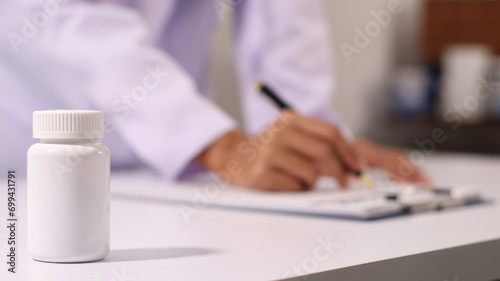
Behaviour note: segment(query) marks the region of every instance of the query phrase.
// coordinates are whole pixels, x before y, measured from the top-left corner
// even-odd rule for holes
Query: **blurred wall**
[[[356,135],[367,135],[372,130],[377,130],[388,105],[388,82],[397,65],[403,63],[418,62],[419,30],[419,24],[423,0],[325,0],[326,13],[330,27],[336,72],[337,85],[332,106],[352,129]],[[231,37],[231,17],[226,17],[220,23],[213,41],[212,83],[220,105],[232,115],[241,121],[239,101],[237,95],[237,83],[233,63]],[[391,12],[391,18],[379,21],[379,29],[372,26],[372,37],[368,36],[368,44],[364,44],[362,48],[358,48],[354,40],[359,33],[356,28],[363,30],[368,26],[372,25],[376,18],[373,14],[388,15],[380,10]],[[356,53],[346,57],[346,44],[356,48]],[[398,14],[392,14],[391,11],[398,10]]]

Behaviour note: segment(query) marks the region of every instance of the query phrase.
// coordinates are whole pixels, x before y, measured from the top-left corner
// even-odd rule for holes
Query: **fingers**
[[[406,174],[401,176],[399,180],[405,182],[411,182],[425,184],[430,184],[431,180],[427,177],[424,174],[421,170],[412,163],[405,152],[401,150],[395,149],[395,152],[393,152],[397,155],[398,163],[398,168],[394,167],[394,173],[398,172],[399,175],[399,166],[401,163],[401,161],[405,161],[405,162],[408,167],[409,164],[409,170],[410,172]]]
[[[348,183],[348,178],[349,172],[336,152],[327,144],[325,142],[315,138],[312,138],[300,132],[291,130],[284,133],[283,137],[277,141],[277,145],[280,145],[282,148],[290,150],[297,153],[302,156],[311,159],[316,167],[319,174],[332,176],[336,178],[342,187],[346,187]],[[284,163],[294,163],[291,161],[287,161]]]
[[[346,167],[356,171],[362,170],[362,167],[358,158],[358,156],[353,146],[349,142],[345,140],[340,131],[334,126],[322,121],[301,116],[296,118],[294,123],[300,131],[304,132],[321,140],[332,148],[340,158]]]
[[[276,170],[269,173],[265,182],[263,182],[259,187],[260,189],[268,191],[301,191],[305,190],[303,184],[297,179],[277,170]]]
[[[335,161],[335,159],[331,158],[330,159],[326,159],[317,163],[318,168],[320,172],[322,175],[326,175],[334,177],[342,188],[347,188],[348,184],[349,173],[345,170],[343,166],[339,161]]]
[[[402,175],[396,170],[398,169],[389,168],[385,168],[391,175],[392,178],[397,181],[402,182],[407,182],[425,184],[430,184],[432,181],[426,176],[416,167],[413,166],[411,172],[404,175]]]
[[[283,148],[291,150],[311,159],[318,161],[333,157],[334,151],[332,147],[327,143],[321,140],[307,135],[299,131],[293,130],[284,131],[281,137],[277,139],[277,145],[283,146]]]
[[[411,181],[414,182],[424,184],[431,184],[432,182],[433,181],[421,172],[422,171],[417,170],[411,178]]]
[[[306,186],[303,181],[296,177],[289,174],[289,173],[274,167],[265,162],[259,162],[252,168],[249,167],[247,172],[243,175],[231,178],[231,183],[254,189],[266,191],[303,191],[311,188]]]
[[[288,112],[282,114],[294,114],[294,119],[286,118],[290,121],[285,122],[280,119],[268,128],[274,134],[268,134],[273,136],[255,150],[253,160],[249,164],[247,158],[242,158],[242,154],[231,154],[242,167],[242,172],[231,180],[234,183],[241,185],[264,190],[287,191],[307,190],[313,187],[317,179],[321,174],[335,177],[341,186],[346,188],[350,170],[360,171],[361,166],[356,152],[335,127],[327,123]]]
[[[365,141],[358,144],[362,146],[359,150],[371,159],[369,161],[372,166],[381,168],[388,172],[392,179],[401,182],[409,182],[425,184],[431,183],[430,179],[423,174],[416,166],[412,164],[405,151],[397,148],[385,147]]]
[[[286,150],[275,149],[267,151],[267,161],[271,167],[282,171],[292,177],[300,181],[305,188],[311,188],[315,183],[319,175],[319,171],[311,161],[297,154],[292,153]]]

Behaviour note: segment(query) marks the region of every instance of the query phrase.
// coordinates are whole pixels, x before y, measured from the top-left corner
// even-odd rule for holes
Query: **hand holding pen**
[[[337,128],[324,123],[318,120],[315,121],[318,128],[323,127],[324,132],[317,131],[315,132],[311,131],[312,134],[316,133],[316,136],[328,141],[332,144],[333,152],[340,160],[343,164],[346,173],[349,173],[359,178],[364,185],[368,187],[373,187],[374,183],[371,177],[362,172],[362,167],[359,161],[358,155],[351,144],[346,140],[343,137]],[[267,97],[282,111],[292,111],[291,106],[278,96],[279,95],[267,85],[266,85],[261,81],[256,82],[256,90]],[[343,187],[343,180],[339,179]],[[328,175],[328,170],[325,171]]]
[[[317,119],[301,115],[291,110],[289,106],[275,95],[268,95],[282,110],[281,115],[258,135],[249,136],[237,129],[228,132],[217,139],[195,158],[197,162],[217,174],[224,180],[233,184],[266,191],[296,191],[312,189],[320,175],[327,175],[336,178],[341,186],[348,187],[348,178],[354,175],[361,175],[363,167],[352,144],[344,139],[338,128],[331,124]],[[270,90],[261,88],[259,90]]]

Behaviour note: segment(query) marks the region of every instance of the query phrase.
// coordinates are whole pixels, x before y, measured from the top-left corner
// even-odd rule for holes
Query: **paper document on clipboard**
[[[305,192],[267,192],[232,186],[213,177],[207,177],[191,182],[176,184],[168,183],[150,174],[148,181],[144,180],[145,175],[126,173],[112,176],[112,193],[136,198],[172,201],[186,207],[192,206],[236,208],[241,209],[327,216],[342,218],[364,220],[383,218],[407,213],[439,210],[482,202],[483,198],[479,190],[473,187],[454,187],[435,186],[421,187],[410,184],[400,184],[375,176],[377,184],[374,188],[368,189],[360,184],[354,184],[348,189],[340,189],[332,178],[322,178],[318,181],[315,189]]]

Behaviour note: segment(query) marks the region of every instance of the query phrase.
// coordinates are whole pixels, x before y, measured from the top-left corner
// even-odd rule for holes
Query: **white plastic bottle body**
[[[100,260],[106,257],[109,252],[109,244],[110,234],[109,230],[110,210],[109,188],[110,174],[110,153],[107,147],[96,140],[74,139],[62,139],[46,140],[42,139],[41,143],[34,144],[28,151],[28,164],[27,168],[28,188],[28,250],[32,258],[36,260],[50,262],[84,262]]]

